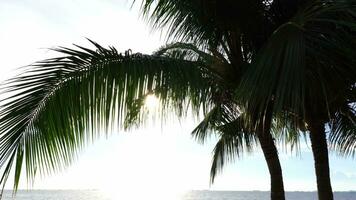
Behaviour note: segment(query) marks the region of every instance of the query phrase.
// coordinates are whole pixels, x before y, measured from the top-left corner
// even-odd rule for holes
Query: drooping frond
[[[220,107],[217,106],[213,108],[204,116],[204,118],[197,126],[192,132],[192,136],[199,142],[203,144],[204,144],[206,140],[210,137],[215,130],[215,125],[219,123],[221,123],[222,119]]]
[[[350,156],[354,157],[356,150],[356,111],[354,103],[353,105],[346,105],[342,108],[336,113],[333,119],[330,123],[329,141],[332,149],[337,151],[340,154],[346,156]]]
[[[257,136],[254,131],[249,129],[250,128],[245,127],[244,115],[240,115],[234,120],[230,122],[215,128],[218,131],[219,137],[218,141],[215,146],[213,152],[213,156],[211,169],[210,174],[210,179],[211,183],[214,183],[215,178],[219,172],[221,172],[226,163],[235,161],[236,158],[240,157],[245,152],[250,152],[256,147],[258,143]]]
[[[206,107],[209,102],[211,89],[207,81],[208,76],[203,62],[172,58],[167,56],[145,55],[138,53],[133,54],[129,51],[122,54],[112,47],[107,49],[94,42],[90,42],[97,48],[93,50],[78,46],[78,50],[61,47],[54,50],[64,55],[61,57],[45,60],[28,67],[24,73],[6,82],[2,87],[2,92],[8,95],[1,101],[0,128],[0,167],[6,167],[0,183],[4,185],[7,179],[11,168],[15,169],[14,189],[17,189],[23,164],[25,164],[28,180],[32,181],[37,174],[46,175],[58,171],[71,164],[77,154],[88,142],[93,140],[101,134],[109,133],[113,128],[121,128],[126,117],[140,99],[148,94],[155,94],[159,99],[162,109],[159,115],[163,116],[176,113],[180,116],[184,116],[188,106],[192,107],[193,113],[197,114],[202,107]],[[130,122],[141,123],[137,113],[130,116],[137,116]]]
[[[253,56],[251,65],[243,78],[237,97],[242,98],[242,102],[248,102],[247,109],[252,113],[261,113],[259,118],[263,120],[262,116],[269,102],[273,101],[274,109],[277,112],[286,111],[294,114],[297,120],[305,117],[306,110],[311,113],[313,109],[330,110],[330,106],[335,102],[336,97],[342,96],[342,92],[349,89],[351,85],[355,83],[356,71],[355,67],[354,50],[356,46],[355,39],[355,17],[356,5],[355,1],[316,1],[298,12],[295,17],[288,22],[282,25],[274,32],[265,45],[254,58]]]
[[[207,113],[205,117],[192,132],[192,136],[199,142],[203,143],[213,134],[217,135],[218,140],[213,151],[213,156],[210,177],[211,183],[213,183],[217,174],[221,171],[227,162],[233,162],[236,157],[240,157],[245,152],[251,152],[257,143],[257,137],[251,129],[247,128],[244,118],[245,115],[241,112],[236,104],[232,102],[224,102],[226,103],[217,104]]]
[[[198,141],[202,143],[204,143],[211,133],[215,131],[220,131],[220,127],[232,122],[233,121],[241,114],[237,105],[231,102],[227,103],[227,102],[223,103],[215,103],[215,106],[206,114],[204,118],[192,132],[192,136]]]
[[[247,108],[253,113],[264,113],[269,101],[273,100],[278,102],[273,104],[280,107],[279,103],[288,107],[299,108],[296,101],[300,102],[304,95],[304,78],[300,71],[304,69],[305,53],[302,31],[295,24],[289,23],[279,28],[274,34],[265,48],[260,54],[256,56],[252,64],[249,68],[240,86],[241,88],[237,91],[243,95],[237,95],[244,97],[243,102],[248,102]]]
[[[287,114],[281,114],[277,116],[276,116],[272,119],[271,132],[275,140],[276,145],[281,145],[281,147],[285,150],[287,150],[287,147],[290,148],[291,153],[293,151],[299,152],[301,139],[304,138],[306,141],[306,125],[304,121],[300,120],[296,123],[295,120],[297,119],[293,116],[291,117]]]

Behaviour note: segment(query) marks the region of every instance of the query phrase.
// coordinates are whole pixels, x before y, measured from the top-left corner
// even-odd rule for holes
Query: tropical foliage
[[[23,74],[6,82],[2,90],[8,97],[2,100],[0,127],[0,166],[5,169],[0,183],[4,184],[13,165],[15,169],[15,189],[17,189],[23,163],[25,164],[29,180],[33,180],[36,173],[47,174],[63,169],[74,160],[78,151],[101,133],[116,127],[125,128],[144,123],[143,101],[147,95],[154,94],[160,99],[161,107],[160,117],[164,118],[173,110],[175,115],[182,118],[190,108],[194,115],[204,114],[205,118],[193,131],[193,135],[203,142],[213,130],[219,137],[214,153],[211,174],[213,179],[227,161],[231,161],[245,150],[250,151],[260,141],[272,178],[272,199],[284,199],[282,175],[274,138],[279,139],[286,143],[296,144],[301,132],[309,132],[314,154],[319,194],[319,199],[333,199],[329,176],[328,157],[325,124],[329,125],[329,140],[331,148],[345,155],[354,155],[356,134],[355,88],[356,78],[355,57],[356,37],[356,1],[352,0],[289,0],[208,1],[200,0],[142,0],[142,12],[154,28],[168,27],[167,37],[175,42],[160,49],[151,55],[145,55],[128,51],[122,54],[112,47],[106,49],[95,43],[96,51],[77,46],[77,49],[59,48],[54,50],[63,53],[62,57],[42,61],[28,67]],[[273,138],[270,132],[277,132]]]
[[[169,114],[173,110],[181,117],[189,105],[198,114],[202,108],[207,109],[212,88],[209,84],[209,74],[204,71],[204,63],[198,60],[192,61],[164,56],[133,54],[129,52],[119,53],[114,48],[106,49],[93,42],[96,47],[96,51],[77,46],[79,50],[60,48],[54,50],[66,55],[64,56],[39,62],[29,67],[26,72],[8,81],[3,91],[12,95],[2,100],[1,124],[0,128],[1,134],[1,166],[6,166],[0,183],[4,184],[13,165],[15,169],[15,189],[17,189],[23,162],[26,166],[27,175],[30,181],[35,177],[36,173],[47,174],[60,170],[69,165],[74,159],[79,151],[90,141],[96,139],[99,133],[106,133],[114,127],[123,127],[125,116],[128,120],[126,122],[140,121],[140,117],[135,112],[135,108],[146,95],[155,93],[161,101],[162,115]]]

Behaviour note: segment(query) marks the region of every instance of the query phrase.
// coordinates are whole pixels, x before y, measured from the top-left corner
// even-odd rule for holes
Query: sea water
[[[156,198],[147,196],[147,198],[141,199],[145,197],[145,194],[141,194],[142,198],[138,199],[133,198],[135,194],[120,197],[120,193],[116,194],[116,196],[111,196],[102,192],[98,190],[32,190],[24,191],[26,190],[21,190],[16,193],[15,199],[18,200],[152,200]],[[166,195],[166,200],[227,200],[269,200],[269,192],[253,191],[189,191],[178,196],[174,195],[170,197]],[[317,192],[286,192],[286,200],[317,200]],[[335,200],[356,200],[356,192],[334,192]],[[5,191],[4,194],[3,199],[8,200],[12,200],[12,191]],[[137,193],[141,193],[138,190]]]

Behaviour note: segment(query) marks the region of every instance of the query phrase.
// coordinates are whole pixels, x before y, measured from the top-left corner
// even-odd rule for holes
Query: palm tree
[[[153,23],[158,26],[166,24],[173,20],[170,32],[170,35],[174,37],[181,37],[183,40],[194,41],[204,48],[208,48],[217,59],[214,60],[226,60],[228,57],[228,62],[218,62],[213,68],[224,81],[228,88],[235,89],[243,72],[250,62],[253,55],[262,45],[271,33],[275,25],[269,20],[269,16],[265,16],[266,11],[274,10],[269,8],[269,3],[264,1],[244,2],[238,4],[227,1],[223,1],[216,6],[214,3],[206,3],[203,1],[193,1],[189,2],[185,1],[160,1],[152,14]],[[267,161],[271,176],[271,195],[272,199],[284,199],[284,195],[282,174],[277,152],[273,139],[269,132],[272,116],[270,110],[263,121],[259,120],[260,114],[256,113],[252,121],[256,122],[257,126],[249,128],[252,132],[256,132]],[[145,1],[143,8],[144,13],[148,13],[150,6],[155,3],[152,1]],[[50,63],[42,63],[44,66],[58,64],[50,60]],[[251,22],[261,24],[256,26],[250,26]],[[73,53],[70,49],[68,51],[63,53]],[[64,78],[66,82],[72,78]],[[93,121],[97,116],[89,118]],[[238,19],[248,17],[242,21]],[[232,17],[238,20],[231,20]],[[96,112],[91,112],[94,116]],[[237,9],[239,12],[234,14]],[[131,107],[130,110],[136,110]],[[85,127],[81,124],[81,128]],[[82,58],[76,60],[82,60]],[[43,106],[41,102],[40,106]]]
[[[257,116],[251,121],[244,120],[245,113],[239,103],[234,98],[233,93],[237,86],[233,84],[239,76],[231,77],[229,73],[232,73],[233,66],[230,65],[231,61],[226,58],[218,51],[211,47],[209,49],[213,55],[210,55],[198,50],[196,47],[178,43],[162,49],[158,54],[171,53],[172,50],[176,54],[180,54],[187,50],[192,50],[197,53],[206,60],[210,60],[210,70],[217,75],[219,86],[219,90],[214,91],[212,101],[215,105],[209,112],[206,117],[193,131],[193,136],[197,138],[199,142],[204,142],[208,135],[213,131],[218,133],[220,138],[214,150],[211,172],[211,180],[212,184],[217,173],[223,168],[224,164],[225,156],[227,156],[227,160],[233,161],[236,154],[238,157],[244,150],[251,151],[256,144],[256,140],[258,140],[265,158],[270,173],[271,183],[271,199],[285,199],[281,165],[279,161],[277,148],[274,143],[274,139],[270,132],[270,128],[272,120],[271,114],[268,119],[259,120]],[[230,52],[225,52],[222,50],[228,56]],[[257,125],[256,128],[252,126]]]
[[[305,125],[309,132],[314,157],[319,199],[328,200],[333,198],[329,172],[328,149],[325,131],[326,122],[331,124],[331,141],[335,148],[350,154],[354,149],[355,124],[353,120],[355,116],[353,105],[355,101],[355,92],[354,87],[356,80],[355,57],[355,47],[356,1],[315,1],[303,8],[288,22],[278,28],[260,52],[252,69],[247,72],[240,91],[246,99],[250,99],[249,104],[252,110],[259,110],[263,112],[265,108],[255,106],[262,100],[267,103],[273,100],[274,104],[273,109],[275,113],[284,113],[288,119],[294,121],[294,128],[303,129]]]
[[[347,43],[346,39],[351,38],[354,31],[354,7],[346,1],[315,1],[315,4],[307,5],[302,0],[288,1],[225,1],[145,0],[142,7],[145,14],[149,16],[155,28],[170,24],[169,34],[172,38],[193,42],[201,49],[194,54],[188,53],[195,49],[188,47],[189,51],[173,51],[167,55],[147,55],[126,53],[120,55],[114,48],[106,49],[96,44],[97,52],[81,47],[82,51],[63,48],[57,50],[67,55],[60,58],[47,60],[29,68],[25,74],[9,81],[7,87],[10,98],[3,100],[0,129],[1,134],[0,166],[6,165],[2,180],[2,184],[7,179],[11,166],[15,161],[15,189],[19,179],[23,159],[25,159],[28,176],[33,178],[36,172],[47,173],[58,170],[70,164],[78,150],[84,146],[87,140],[95,139],[96,135],[86,135],[86,131],[92,133],[121,124],[127,114],[128,125],[136,121],[141,122],[143,117],[140,111],[143,99],[147,94],[154,93],[161,99],[163,107],[163,115],[171,105],[177,111],[178,117],[183,115],[189,101],[197,114],[202,106],[206,110],[217,107],[219,118],[213,117],[206,120],[219,119],[213,124],[222,134],[217,146],[212,169],[223,165],[225,152],[235,151],[245,146],[249,149],[254,140],[250,133],[255,133],[261,144],[271,175],[271,199],[284,199],[282,175],[277,152],[270,129],[273,116],[283,115],[299,129],[306,123],[310,131],[311,120],[317,119],[313,114],[324,113],[328,109],[338,117],[341,112],[341,106],[336,106],[334,110],[325,107],[317,108],[315,113],[306,113],[308,107],[304,102],[314,102],[311,107],[318,104],[316,98],[307,99],[316,91],[326,91],[330,85],[320,90],[317,83],[304,81],[313,76],[328,78],[313,68],[306,70],[302,66],[336,66],[341,59],[342,70],[350,79],[335,90],[349,91],[350,83],[354,83],[351,64],[355,62],[350,55],[354,48],[339,48],[344,47],[353,47],[353,42]],[[325,177],[329,177],[328,170],[319,168],[326,166],[325,153],[314,155],[318,164],[316,169],[318,180],[326,170]],[[348,149],[352,143],[350,139],[340,143],[341,132],[333,129],[335,145],[337,149]],[[318,187],[320,199],[332,199],[331,187]],[[245,115],[240,115],[230,107],[236,103]],[[331,95],[322,93],[319,98],[327,99],[328,106]],[[205,133],[202,128],[206,123],[202,123],[194,133]],[[343,33],[345,41],[338,35],[331,35],[336,30]],[[339,55],[338,51],[345,53],[336,59],[330,58],[332,54]],[[209,59],[205,52],[210,52],[214,59]],[[327,147],[313,145],[313,150]],[[318,62],[315,58],[321,55],[322,60]],[[335,42],[329,46],[328,39]],[[323,144],[318,140],[312,144]],[[344,122],[345,117],[339,119]],[[313,134],[320,136],[320,132]],[[318,185],[324,184],[318,181]]]
[[[279,0],[267,1],[189,1],[180,0],[176,1],[164,0],[155,1],[147,0],[143,5],[143,12],[150,15],[151,23],[158,27],[171,23],[170,36],[201,42],[206,40],[210,44],[215,44],[218,38],[224,38],[227,45],[221,44],[223,49],[227,49],[225,55],[230,59],[233,70],[229,74],[236,74],[230,82],[239,84],[237,97],[241,98],[240,102],[247,102],[246,108],[251,115],[250,120],[258,123],[258,119],[264,119],[267,124],[271,117],[271,112],[289,115],[285,118],[294,121],[293,127],[300,130],[309,129],[315,161],[319,199],[332,199],[332,192],[329,175],[327,146],[324,126],[327,121],[333,122],[331,117],[333,113],[337,114],[339,109],[348,105],[336,103],[351,101],[345,95],[355,83],[354,75],[355,33],[355,0],[330,1],[318,0],[313,1],[297,0],[283,1]],[[340,149],[347,150],[352,147],[352,139],[342,143]],[[247,72],[242,76],[236,76],[247,68]],[[330,86],[331,80],[341,84]],[[238,77],[244,77],[240,85]],[[151,7],[154,7],[153,12],[149,12]],[[269,128],[266,124],[261,126]]]
[[[202,51],[191,45],[179,43],[164,48],[152,55],[132,54],[128,51],[120,55],[114,48],[106,49],[93,42],[96,47],[96,51],[77,46],[82,50],[60,48],[55,50],[66,55],[65,56],[40,62],[31,67],[22,75],[6,82],[6,88],[11,97],[3,100],[1,124],[2,140],[2,165],[6,165],[2,180],[4,185],[15,159],[15,184],[13,188],[17,189],[23,160],[25,161],[28,178],[33,180],[37,171],[41,174],[50,173],[61,169],[70,164],[79,150],[85,146],[86,141],[96,139],[95,133],[102,129],[106,132],[115,125],[119,126],[123,124],[127,127],[133,124],[144,122],[144,112],[141,112],[144,98],[149,94],[156,94],[161,100],[163,115],[167,115],[173,107],[177,112],[178,116],[184,116],[186,108],[189,102],[193,107],[193,112],[198,116],[200,109],[207,110],[212,105],[220,106],[224,99],[231,101],[227,96],[228,92],[223,89],[222,79],[209,66],[219,66],[217,58]],[[234,139],[247,144],[251,149],[253,140],[249,140],[250,134],[244,134],[248,136]],[[230,108],[230,116],[239,114],[236,104],[223,109]],[[88,131],[95,135],[86,135]],[[200,125],[196,130],[202,130]]]

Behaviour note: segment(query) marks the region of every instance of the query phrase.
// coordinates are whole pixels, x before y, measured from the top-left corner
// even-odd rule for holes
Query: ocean
[[[124,196],[120,196],[120,192],[114,195],[110,194],[106,194],[100,191],[96,190],[24,190],[19,190],[15,198],[17,200],[148,200],[152,199],[159,200],[219,200],[269,200],[269,192],[251,191],[246,192],[236,191],[193,191],[187,192],[183,194],[177,195],[171,198],[167,196],[158,198],[151,198],[147,195],[138,191],[130,194],[125,194]],[[316,200],[317,196],[316,192],[286,192],[286,200]],[[335,192],[335,200],[356,200],[356,192]],[[5,191],[2,199],[13,200],[11,191]]]
[[[30,190],[28,191],[22,190],[17,193],[15,200],[149,200],[152,198],[145,198],[145,194],[140,195],[143,198],[133,198],[136,194],[129,195],[125,197],[120,197],[120,193],[115,196],[111,196],[97,190]],[[174,199],[175,200],[269,200],[269,192],[253,191],[191,191],[180,195],[179,197],[175,196],[171,198],[167,196],[163,199],[168,200]],[[317,196],[316,192],[286,192],[286,200],[317,200]],[[334,192],[335,200],[356,200],[356,192]],[[5,191],[3,199],[8,200],[13,200],[11,191]],[[161,197],[156,199],[161,200]],[[141,193],[138,190],[137,193]]]

